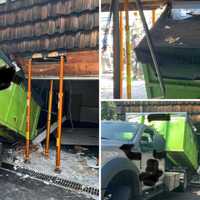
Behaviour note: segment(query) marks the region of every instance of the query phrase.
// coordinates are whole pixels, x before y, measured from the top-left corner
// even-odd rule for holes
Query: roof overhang
[[[99,54],[97,50],[89,50],[87,51],[71,52],[63,54],[61,54],[65,56],[64,75],[64,79],[69,80],[76,80],[74,79],[81,80],[91,80],[98,79],[99,77]],[[32,57],[32,79],[59,79],[60,61],[60,55],[56,53],[53,53],[48,55],[53,57],[42,57],[42,55],[38,54],[34,54]],[[28,71],[28,62],[30,58],[16,57],[16,60],[18,64],[22,67],[26,77],[27,77]]]
[[[143,5],[144,10],[153,10],[163,6],[169,2],[169,0],[141,0],[141,1]],[[101,1],[102,11],[109,11],[110,9],[110,5],[112,1],[113,0],[103,0]],[[137,10],[136,3],[135,5],[135,0],[129,0],[129,10]],[[119,8],[120,10],[124,10],[124,0],[119,0],[120,5]]]

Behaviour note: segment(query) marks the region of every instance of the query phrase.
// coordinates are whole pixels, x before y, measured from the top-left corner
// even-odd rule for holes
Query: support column
[[[50,80],[50,86],[49,95],[48,114],[47,124],[46,139],[45,151],[45,155],[48,159],[49,157],[49,151],[50,135],[51,119],[52,106],[53,94],[53,80]]]
[[[61,171],[60,167],[61,165],[60,159],[62,158],[60,157],[61,151],[61,139],[62,125],[62,121],[63,105],[63,88],[64,72],[64,57],[62,54],[60,61],[60,70],[59,83],[59,87],[58,104],[58,124],[56,140],[56,166],[55,171],[58,173],[62,172]]]
[[[113,91],[113,95],[115,99],[119,99],[120,97],[120,41],[119,24],[119,0],[115,0],[114,2],[113,0],[113,60],[114,78]]]
[[[154,10],[156,9],[152,10],[152,25],[154,25],[156,21],[156,10]]]
[[[124,31],[123,30],[124,26],[123,28],[123,13],[121,10],[120,15],[119,27],[120,29],[120,98],[123,98],[123,79],[124,63],[124,49],[123,40],[124,42],[123,38],[124,40],[123,35]]]
[[[29,59],[28,64],[28,85],[27,98],[26,117],[26,139],[25,152],[25,156],[24,160],[26,163],[30,162],[30,139],[31,123],[31,118],[30,120],[31,116],[31,85],[32,69],[32,59]]]
[[[126,54],[127,70],[127,98],[130,99],[131,99],[132,93],[131,95],[132,85],[131,81],[132,83],[131,70],[132,72],[131,67],[131,52],[130,39],[130,35],[129,18],[129,11],[128,6],[129,2],[130,1],[126,0],[124,2],[125,7],[126,23]]]

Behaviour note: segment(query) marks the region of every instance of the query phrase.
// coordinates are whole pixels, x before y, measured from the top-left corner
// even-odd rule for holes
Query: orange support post
[[[30,146],[30,139],[31,123],[30,119],[31,111],[31,85],[32,69],[32,59],[29,59],[28,64],[28,84],[27,101],[27,108],[26,115],[27,113],[26,118],[26,138],[25,155],[25,162],[30,162],[30,148],[29,150]]]
[[[46,140],[45,151],[45,155],[48,159],[49,157],[49,149],[50,135],[51,119],[52,106],[53,94],[53,80],[50,80],[50,84],[49,97],[48,112],[47,128],[46,135]]]
[[[124,4],[126,20],[126,53],[127,69],[127,98],[130,99],[132,98],[132,77],[131,60],[131,52],[130,35],[129,18],[129,11],[128,7],[129,3],[129,0],[124,0]]]
[[[124,53],[123,38],[123,12],[120,12],[119,28],[120,32],[120,98],[123,98],[123,77],[124,61]]]
[[[156,9],[152,10],[152,25],[154,25],[156,21],[156,10],[154,10]]]
[[[61,145],[61,138],[62,124],[62,120],[63,104],[63,87],[64,71],[64,57],[62,54],[60,62],[60,69],[59,86],[59,92],[58,99],[59,97],[58,104],[58,126],[57,130],[56,147],[56,166],[55,171],[59,173],[61,171],[60,167],[61,163],[60,161]]]

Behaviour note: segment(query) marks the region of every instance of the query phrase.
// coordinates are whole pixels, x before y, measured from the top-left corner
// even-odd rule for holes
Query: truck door
[[[147,164],[147,160],[150,159],[154,159],[153,156],[153,139],[154,131],[151,129],[147,127],[145,127],[142,132],[140,140],[140,148],[142,153],[141,166],[140,165],[141,172],[144,172],[146,168]]]
[[[165,166],[164,165],[164,158],[160,159],[156,159],[154,156],[155,146],[155,137],[159,136],[158,135],[154,130],[148,127],[145,127],[142,132],[141,135],[140,141],[139,143],[142,155],[141,164],[141,174],[142,172],[144,176],[148,177],[148,173],[150,174],[154,174],[150,172],[152,167],[153,172],[155,172],[155,175],[156,179],[154,179],[156,184],[158,184],[162,182],[164,171]],[[158,170],[156,171],[154,166],[157,165]],[[149,164],[150,163],[152,164]]]

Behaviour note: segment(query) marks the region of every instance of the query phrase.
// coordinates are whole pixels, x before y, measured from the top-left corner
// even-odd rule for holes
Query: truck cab
[[[102,136],[102,199],[111,199],[115,200],[120,199],[126,200],[131,199],[141,199],[143,195],[143,191],[162,185],[164,177],[165,167],[165,142],[162,136],[157,133],[154,129],[143,124],[134,123],[118,121],[104,121],[101,126]]]

